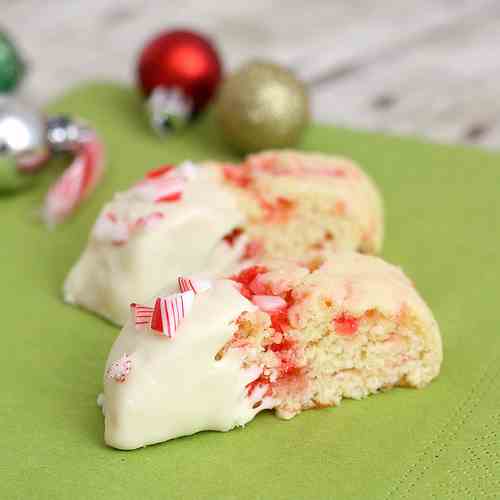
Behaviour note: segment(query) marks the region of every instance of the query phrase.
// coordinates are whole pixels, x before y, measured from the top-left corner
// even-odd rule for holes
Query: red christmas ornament
[[[138,84],[143,93],[148,99],[148,105],[154,127],[161,131],[178,128],[202,110],[213,96],[221,80],[222,74],[222,67],[220,59],[216,50],[209,40],[200,34],[185,29],[161,33],[147,43],[140,54],[137,69]]]

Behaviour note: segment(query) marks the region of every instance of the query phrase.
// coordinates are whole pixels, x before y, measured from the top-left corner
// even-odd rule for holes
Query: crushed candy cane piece
[[[223,237],[223,241],[225,241],[232,248],[235,244],[237,239],[238,239],[244,234],[244,230],[239,227],[237,227]]]
[[[107,373],[108,378],[111,378],[115,380],[119,383],[124,383],[126,380],[131,370],[131,361],[130,357],[125,353],[123,356],[109,366]]]
[[[158,297],[156,300],[151,322],[151,329],[155,331],[160,335],[170,338],[174,337],[180,323],[192,307],[195,294],[192,290],[175,294],[165,297]]]
[[[178,168],[179,173],[188,181],[192,180],[197,177],[199,167],[190,161],[186,161],[182,163],[181,163]]]
[[[177,178],[173,178],[164,182],[158,183],[155,195],[153,201],[156,203],[167,201],[175,201],[181,198],[182,193],[184,189],[185,184],[184,180]]]
[[[142,180],[133,188],[133,192],[142,200],[150,202],[159,202],[173,196],[175,197],[183,192],[186,180],[179,176],[167,176],[165,177],[161,177]]]
[[[205,279],[200,279],[179,277],[178,282],[179,288],[181,292],[186,292],[190,290],[196,294],[204,292],[212,287],[212,281]]]
[[[241,188],[249,188],[253,182],[253,176],[249,166],[245,165],[239,165],[227,164],[223,166],[223,173],[225,180]]]
[[[104,171],[104,147],[95,134],[91,134],[88,140],[79,143],[75,150],[75,159],[56,182],[48,191],[42,213],[42,217],[49,226],[53,226],[65,220],[76,208],[94,189],[100,180]]]
[[[150,227],[154,225],[166,217],[162,212],[153,212],[145,216],[140,217],[134,221],[131,225],[132,230],[136,229],[140,227]]]
[[[198,167],[188,161],[182,163],[179,167],[175,168],[174,166],[169,164],[159,167],[148,172],[143,180],[136,184],[134,191],[137,196],[143,200],[156,203],[175,202],[180,200],[187,181],[194,179],[198,174]]]
[[[154,309],[151,307],[133,303],[130,306],[133,319],[136,329],[143,329],[150,326],[152,318]]]
[[[253,240],[248,242],[245,246],[243,254],[240,259],[242,261],[255,258],[261,255],[264,251],[264,246],[261,241]]]
[[[282,298],[278,296],[268,295],[254,295],[252,298],[252,302],[260,309],[266,312],[275,312],[287,307],[287,302]]]
[[[128,241],[129,235],[129,227],[127,222],[119,221],[115,213],[107,212],[100,216],[95,223],[93,230],[94,237],[99,240],[106,241],[111,241],[112,244],[117,246],[122,245]]]
[[[174,192],[174,193],[163,196],[160,197],[155,200],[156,203],[169,202],[174,202],[179,201],[182,197],[182,192]]]
[[[350,336],[354,335],[357,331],[359,326],[359,321],[354,317],[350,315],[344,313],[339,316],[333,320],[335,325],[335,333],[342,336]]]
[[[162,176],[168,173],[171,173],[175,168],[175,166],[171,164],[167,164],[151,170],[147,172],[145,177],[148,179],[154,179]]]
[[[165,214],[158,211],[138,218],[132,222],[128,222],[123,220],[119,220],[116,214],[112,212],[107,212],[101,215],[97,220],[93,229],[93,234],[96,239],[103,241],[109,241],[114,245],[119,246],[127,243],[132,233],[141,228],[151,228],[165,218]]]

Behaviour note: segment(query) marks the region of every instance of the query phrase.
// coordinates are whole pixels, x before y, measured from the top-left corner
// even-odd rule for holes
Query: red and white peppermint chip
[[[172,202],[180,200],[186,183],[185,179],[179,175],[175,175],[175,171],[168,170],[165,174],[157,176],[150,176],[138,183],[133,189],[135,195],[142,200],[154,203]]]
[[[135,325],[136,329],[144,329],[150,326],[153,314],[154,309],[151,307],[133,303],[130,306],[133,320]]]
[[[185,292],[191,290],[196,294],[204,292],[212,287],[212,281],[205,279],[201,279],[180,277],[178,279],[179,288],[181,292]]]
[[[153,212],[145,216],[140,217],[133,222],[130,226],[131,230],[137,229],[141,227],[145,227],[149,228],[155,225],[166,217],[162,212]]]
[[[145,174],[146,179],[155,179],[159,177],[162,177],[168,174],[169,175],[175,170],[175,166],[171,164],[166,164],[149,171]]]
[[[278,296],[268,295],[253,295],[251,300],[258,308],[266,312],[274,312],[287,307],[287,302],[282,298]]]
[[[174,337],[180,323],[192,307],[195,294],[191,289],[185,292],[171,295],[166,297],[157,297],[151,321],[151,329],[163,336],[170,338]]]
[[[96,239],[103,241],[111,241],[112,244],[117,246],[125,244],[128,240],[130,232],[129,229],[129,225],[124,221],[119,220],[116,214],[112,212],[106,212],[97,219],[93,229],[93,234]]]
[[[101,215],[96,222],[93,229],[93,234],[96,239],[103,241],[109,241],[114,245],[120,246],[126,243],[134,232],[142,228],[152,228],[165,218],[165,214],[158,211],[142,216],[131,222],[119,219],[117,215],[113,212],[106,212]]]
[[[131,361],[130,357],[125,353],[121,358],[114,362],[110,365],[107,371],[107,377],[115,380],[120,383],[124,383],[126,380],[131,370]]]
[[[154,198],[150,201],[154,201],[155,203],[170,202],[176,201],[180,200],[185,186],[185,181],[180,178],[171,178],[155,183]]]

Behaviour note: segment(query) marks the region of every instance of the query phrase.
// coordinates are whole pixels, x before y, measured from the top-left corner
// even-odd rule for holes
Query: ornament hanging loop
[[[47,140],[50,147],[54,153],[63,152],[71,152],[78,148],[80,143],[88,138],[90,131],[89,127],[81,122],[73,120],[72,118],[67,115],[58,115],[47,118]]]

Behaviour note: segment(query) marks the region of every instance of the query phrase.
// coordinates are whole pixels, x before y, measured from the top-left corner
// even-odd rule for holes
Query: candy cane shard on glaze
[[[188,314],[193,304],[194,295],[206,291],[212,287],[212,282],[208,280],[181,277],[178,279],[180,292],[165,296],[160,296],[155,299],[154,307],[147,306],[134,303],[130,304],[131,316],[132,321],[137,330],[147,328],[153,330],[158,334],[166,337],[173,338],[178,327],[183,318]]]
[[[145,306],[140,304],[132,303],[130,307],[131,311],[132,321],[136,328],[139,329],[150,328],[153,315],[154,311],[154,307]]]
[[[158,297],[155,302],[153,313],[151,320],[151,329],[163,336],[173,338],[181,322],[189,312],[192,307],[195,293],[191,290],[174,294],[164,297]]]
[[[179,277],[178,280],[179,288],[181,292],[186,292],[190,290],[194,292],[195,294],[204,292],[212,287],[212,281],[207,279],[198,278],[190,277]]]
[[[365,253],[375,253],[380,250],[383,232],[383,218],[381,198],[373,182],[356,164],[344,158],[289,151],[272,151],[248,157],[242,164],[207,163],[200,167],[187,161],[178,167],[165,165],[148,172],[144,178],[126,192],[116,194],[113,200],[104,207],[93,229],[86,249],[66,280],[64,294],[67,302],[78,304],[123,326],[128,316],[128,305],[131,300],[142,303],[166,286],[172,293],[176,288],[177,277],[202,273],[205,277],[220,276],[235,272],[252,261],[268,257],[302,258],[311,254],[324,255],[337,251],[356,250]]]
[[[161,337],[150,331],[137,329],[132,321],[125,326],[109,353],[106,371],[125,354],[130,357],[133,367],[124,383],[108,377],[104,377],[105,411],[105,440],[108,445],[122,449],[132,449],[205,430],[227,431],[250,421],[260,411],[271,408],[278,417],[287,419],[308,408],[339,405],[343,398],[359,399],[395,386],[423,387],[438,375],[442,358],[441,340],[438,326],[430,310],[401,270],[377,258],[348,252],[338,254],[325,260],[322,265],[284,261],[269,261],[244,269],[229,280],[214,280],[211,288],[193,296],[192,308],[179,324],[174,338]]]

